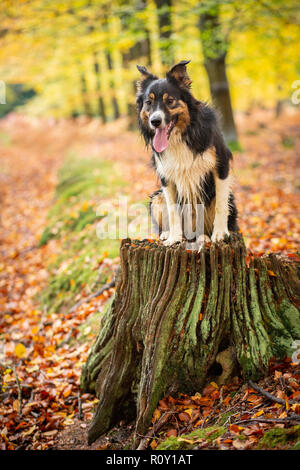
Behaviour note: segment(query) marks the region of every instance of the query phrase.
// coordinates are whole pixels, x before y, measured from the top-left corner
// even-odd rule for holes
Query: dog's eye
[[[145,103],[148,107],[149,106],[152,104],[152,101],[150,100],[146,100]]]
[[[175,101],[174,98],[169,97],[167,101],[168,105],[172,105],[174,102]]]

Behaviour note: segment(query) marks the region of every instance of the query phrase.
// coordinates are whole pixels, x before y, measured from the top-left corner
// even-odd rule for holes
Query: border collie
[[[150,197],[150,205],[152,218],[165,245],[171,245],[184,239],[183,232],[187,240],[191,232],[194,236],[198,219],[196,207],[204,206],[204,222],[202,232],[196,239],[200,246],[207,241],[217,242],[229,235],[229,231],[238,231],[237,220],[237,211],[231,189],[232,179],[230,170],[232,154],[225,144],[217,123],[215,113],[210,107],[194,98],[190,91],[191,82],[185,67],[191,61],[182,61],[167,71],[166,78],[160,79],[150,73],[142,66],[137,66],[142,78],[137,84],[137,103],[139,126],[147,146],[151,145],[153,151],[152,162],[161,182],[161,188]],[[183,219],[181,210],[185,206],[190,207],[190,217]]]

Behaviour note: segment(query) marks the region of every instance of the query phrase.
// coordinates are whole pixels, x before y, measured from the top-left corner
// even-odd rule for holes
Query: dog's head
[[[199,102],[193,98],[189,91],[191,82],[186,70],[186,66],[190,61],[181,61],[167,72],[165,79],[160,79],[148,72],[146,68],[141,66],[137,67],[142,76],[141,80],[137,83],[137,99],[139,123],[143,135],[147,144],[151,142],[155,150],[159,153],[165,150],[168,146],[170,138],[175,129],[183,135],[186,131],[191,121],[190,108],[189,104],[197,105]]]

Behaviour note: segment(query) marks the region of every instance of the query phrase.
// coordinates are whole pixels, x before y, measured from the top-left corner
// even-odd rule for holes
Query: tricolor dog
[[[232,191],[231,163],[232,155],[225,143],[218,127],[214,111],[204,103],[195,99],[190,90],[191,82],[186,70],[187,61],[183,61],[170,69],[165,78],[161,79],[149,73],[145,67],[137,67],[142,76],[137,85],[137,98],[138,116],[140,129],[147,145],[151,145],[153,151],[152,158],[153,165],[161,181],[161,188],[151,196],[151,215],[166,246],[191,238],[189,234],[197,233],[197,208],[201,203],[204,207],[204,232],[195,239],[200,245],[210,237],[212,242],[220,241],[231,231],[237,231],[237,212]],[[190,207],[190,217],[183,220],[182,211],[183,206]]]

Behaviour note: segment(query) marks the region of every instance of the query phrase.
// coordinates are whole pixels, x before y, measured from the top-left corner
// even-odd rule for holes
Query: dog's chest
[[[168,148],[162,153],[161,158],[156,157],[156,163],[159,176],[164,178],[171,183],[175,184],[179,198],[192,202],[195,197],[201,197],[201,188],[206,175],[215,167],[215,154],[213,149],[209,149],[201,155],[195,156],[184,142],[180,139],[172,138],[170,141]]]

